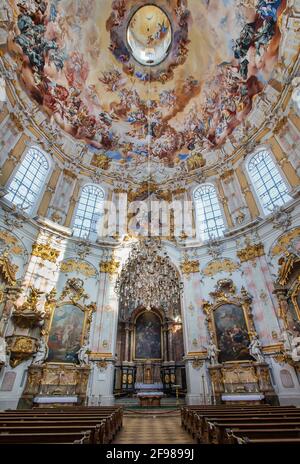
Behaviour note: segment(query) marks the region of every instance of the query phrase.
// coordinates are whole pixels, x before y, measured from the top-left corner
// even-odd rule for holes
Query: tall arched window
[[[208,240],[214,238],[222,237],[224,233],[225,227],[223,218],[216,190],[214,186],[210,184],[203,184],[194,191],[194,197],[196,217],[198,236],[203,240]]]
[[[98,222],[101,217],[103,212],[104,203],[104,193],[103,189],[97,186],[93,185],[87,185],[83,187],[77,209],[74,222],[73,230],[75,236],[83,238],[88,238],[91,233],[97,232],[97,226]]]
[[[264,150],[261,150],[250,158],[248,165],[248,169],[249,175],[262,206],[264,213],[267,214],[291,200],[291,198],[288,193],[288,188],[280,172],[268,151]]]
[[[28,151],[14,175],[8,187],[8,193],[5,198],[17,206],[26,210],[26,212],[30,213],[37,202],[43,186],[45,183],[49,169],[49,163],[44,153],[36,147],[31,147]]]

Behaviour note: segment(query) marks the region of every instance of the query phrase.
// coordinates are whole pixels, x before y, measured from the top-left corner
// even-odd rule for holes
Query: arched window
[[[280,172],[270,154],[265,150],[261,150],[249,159],[248,168],[249,175],[262,206],[264,213],[267,214],[273,211],[277,207],[279,207],[291,200],[291,198],[288,193],[288,188]]]
[[[198,236],[203,240],[208,240],[214,238],[222,237],[224,233],[225,227],[223,218],[217,194],[215,187],[210,184],[203,184],[194,191],[194,197],[196,217]]]
[[[97,186],[93,185],[87,185],[83,187],[77,209],[74,222],[73,231],[74,235],[78,237],[84,238],[88,238],[90,234],[97,232],[97,225],[100,218],[103,212],[104,203],[104,193],[103,189]]]
[[[8,193],[5,198],[17,206],[24,209],[29,213],[31,212],[37,201],[41,192],[42,188],[45,183],[49,169],[49,163],[44,153],[35,147],[31,147],[28,151],[25,156],[13,177],[8,187]]]

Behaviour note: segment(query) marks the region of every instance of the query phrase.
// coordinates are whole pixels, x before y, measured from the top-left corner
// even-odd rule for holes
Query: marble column
[[[172,331],[173,327],[173,324],[169,324],[168,327],[168,345],[169,351],[168,349],[169,354],[169,358],[168,361],[174,361],[174,357],[173,342],[173,335]]]
[[[128,323],[126,323],[125,328],[125,348],[124,361],[127,362],[129,361],[129,344],[130,328]]]

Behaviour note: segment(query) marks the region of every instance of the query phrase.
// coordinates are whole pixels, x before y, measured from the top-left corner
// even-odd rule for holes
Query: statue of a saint
[[[77,353],[78,355],[78,359],[81,367],[82,366],[89,365],[89,359],[90,347],[88,342],[82,346]]]
[[[259,363],[264,363],[264,358],[261,350],[262,346],[261,343],[258,338],[257,335],[254,335],[251,342],[249,346],[249,352],[252,357]]]
[[[209,359],[211,364],[214,365],[218,364],[218,354],[220,351],[217,347],[213,342],[211,339],[210,342],[207,348],[208,358]]]
[[[44,338],[41,338],[39,342],[38,349],[35,355],[33,360],[32,365],[39,365],[43,364],[46,359],[47,359],[49,350],[48,347],[47,343],[45,342]]]
[[[0,365],[2,365],[6,366],[7,364],[7,353],[6,351],[7,345],[6,341],[4,337],[0,336]]]

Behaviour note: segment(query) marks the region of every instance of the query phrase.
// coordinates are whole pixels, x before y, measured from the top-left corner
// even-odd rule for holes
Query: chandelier
[[[180,280],[177,271],[171,263],[166,252],[162,253],[162,247],[159,239],[147,239],[138,243],[133,246],[128,259],[121,271],[116,283],[116,291],[120,299],[120,305],[123,312],[130,312],[132,308],[140,306],[144,307],[149,311],[153,308],[163,308],[163,309],[179,307],[181,294],[183,289],[183,284]]]

